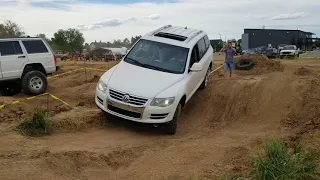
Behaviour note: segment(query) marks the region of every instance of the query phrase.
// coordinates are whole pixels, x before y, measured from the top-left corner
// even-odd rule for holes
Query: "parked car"
[[[105,112],[125,119],[142,123],[149,123],[155,125],[163,125],[167,133],[172,135],[176,133],[177,126],[182,109],[198,89],[205,89],[208,85],[208,79],[210,71],[212,67],[213,49],[210,43],[207,35],[204,31],[182,27],[167,25],[145,35],[135,43],[132,48],[117,65],[112,68],[102,75],[97,85],[95,99],[97,106]]]
[[[277,58],[279,54],[278,55],[278,50],[275,48],[269,48],[267,49],[266,49],[264,54],[269,58]]]
[[[280,58],[287,57],[299,57],[299,52],[296,46],[294,45],[286,45],[288,46],[284,46],[282,50],[280,52]]]
[[[252,49],[243,50],[243,54],[256,54],[257,53],[255,49],[254,48],[250,48]]]
[[[260,46],[259,48],[258,46],[255,50],[257,54],[264,54],[266,49],[268,48],[264,46]]]
[[[47,89],[47,80],[46,76],[57,71],[56,58],[51,48],[43,39],[39,38],[10,38],[8,39],[0,39],[0,70],[0,89],[4,94],[9,95],[21,92],[21,90],[28,95],[38,95],[44,93]]]

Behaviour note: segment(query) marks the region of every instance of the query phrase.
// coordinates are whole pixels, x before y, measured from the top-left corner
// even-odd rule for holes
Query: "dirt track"
[[[298,138],[307,132],[311,132],[319,127],[320,97],[320,61],[308,60],[298,62],[294,60],[286,60],[284,68],[269,64],[272,68],[258,66],[249,73],[237,72],[232,79],[225,77],[222,68],[211,75],[209,88],[203,91],[198,91],[184,109],[183,114],[178,126],[178,133],[174,136],[167,136],[160,130],[151,126],[138,124],[115,118],[105,120],[94,104],[94,95],[96,83],[102,72],[87,71],[87,83],[83,71],[50,80],[48,92],[53,94],[72,105],[72,109],[56,101],[50,100],[50,112],[54,128],[53,135],[40,138],[32,138],[24,137],[10,129],[24,119],[31,108],[39,105],[46,107],[46,97],[33,100],[31,104],[22,103],[0,110],[0,144],[0,179],[47,179],[119,179],[142,180],[157,179],[162,180],[198,178],[212,179],[225,172],[242,170],[249,167],[249,156],[261,143],[264,139],[275,136]],[[26,97],[21,94],[12,97],[0,97],[0,104]],[[83,66],[69,64],[62,67],[63,72]],[[89,67],[107,68],[107,64],[91,63]],[[219,66],[223,61],[215,61],[215,67]]]

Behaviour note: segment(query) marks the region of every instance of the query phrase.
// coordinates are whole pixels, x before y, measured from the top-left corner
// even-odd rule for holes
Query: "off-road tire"
[[[201,90],[206,88],[208,85],[209,78],[210,68],[208,68],[207,72],[203,81],[201,85],[200,84],[200,88]]]
[[[176,133],[178,120],[180,119],[181,109],[182,111],[182,106],[183,105],[179,104],[178,105],[175,112],[173,119],[167,124],[166,125],[165,130],[167,134],[171,135],[175,135]]]
[[[47,89],[47,84],[48,84],[46,76],[41,72],[39,71],[28,71],[22,78],[21,83],[22,89],[24,93],[24,94],[29,95],[34,95],[32,96],[43,94]],[[38,89],[32,88],[32,86],[31,82],[32,78],[39,78],[41,81],[41,88]]]
[[[242,59],[244,60],[240,60],[235,64],[235,68],[238,70],[249,70],[253,68],[255,64],[252,60],[246,59]]]

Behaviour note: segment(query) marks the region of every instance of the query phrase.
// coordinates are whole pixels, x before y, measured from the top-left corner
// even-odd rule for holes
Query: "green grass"
[[[49,120],[47,119],[46,115],[46,111],[41,109],[34,109],[34,110],[31,115],[31,117],[20,124],[15,128],[22,134],[28,136],[37,137],[45,135],[49,135],[51,132],[51,124]]]
[[[226,180],[240,180],[244,179],[255,180],[313,180],[320,179],[320,174],[319,163],[320,155],[318,150],[304,150],[299,143],[295,143],[292,148],[287,148],[281,140],[273,140],[267,142],[262,152],[256,156],[252,157],[252,170],[245,175],[239,174],[225,176],[219,179]]]

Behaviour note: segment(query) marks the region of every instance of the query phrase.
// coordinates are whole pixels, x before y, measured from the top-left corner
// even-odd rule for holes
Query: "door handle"
[[[26,56],[18,56],[18,58],[26,58]]]

